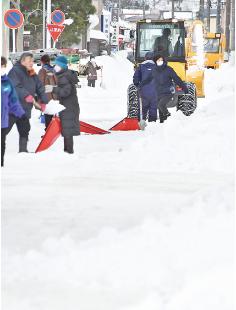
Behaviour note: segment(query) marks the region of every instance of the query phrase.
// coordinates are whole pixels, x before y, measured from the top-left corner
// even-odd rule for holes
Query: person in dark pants
[[[79,116],[80,110],[77,95],[77,90],[76,85],[78,82],[78,74],[74,71],[68,69],[68,62],[66,56],[58,56],[55,61],[55,65],[54,70],[56,72],[57,86],[50,85],[46,85],[45,89],[47,93],[51,93],[56,95],[59,101],[66,109],[59,113],[62,129],[62,135],[64,138],[64,151],[70,154],[74,153],[73,142],[73,136],[80,135]]]
[[[97,70],[99,70],[103,67],[97,65],[95,61],[95,57],[91,55],[90,60],[87,65],[86,72],[88,82],[88,86],[91,87],[95,87],[95,85],[97,78]]]
[[[157,91],[158,99],[158,106],[160,123],[162,123],[171,115],[168,110],[167,106],[170,101],[174,100],[174,94],[175,90],[174,83],[180,87],[182,88],[185,93],[188,93],[188,89],[184,82],[183,82],[173,69],[167,65],[167,63],[165,59],[162,55],[158,54],[154,56],[154,60],[156,63],[156,69],[153,71],[154,79]]]
[[[15,90],[12,83],[6,74],[6,69],[7,61],[5,57],[1,57],[1,167],[5,166],[4,165],[4,158],[6,146],[6,137],[9,131],[8,129],[9,125],[9,119],[10,115],[16,119],[21,118],[22,123],[26,117],[25,116],[25,112],[21,106]]]
[[[56,78],[54,72],[54,68],[50,63],[50,59],[49,55],[46,54],[41,57],[41,61],[42,67],[39,71],[38,74],[39,78],[43,84],[44,85],[51,85],[56,86]],[[44,114],[45,120],[45,130],[46,130],[50,123],[52,119],[53,115]],[[56,95],[52,93],[47,93],[49,102],[52,99],[57,100],[57,99]]]
[[[21,104],[26,114],[26,118],[22,119],[18,119],[10,116],[9,123],[9,130],[16,124],[19,134],[19,152],[28,152],[27,148],[28,138],[30,130],[30,123],[31,113],[32,107],[35,101],[35,97],[37,96],[39,102],[41,102],[44,107],[48,102],[48,98],[45,93],[45,89],[43,84],[39,79],[33,68],[34,61],[33,60],[33,56],[30,52],[26,52],[21,55],[19,62],[16,63],[10,71],[8,75],[12,82],[15,88]]]
[[[156,66],[154,61],[153,60],[153,56],[154,56],[152,52],[147,52],[145,56],[145,61],[139,65],[139,66],[136,70],[133,77],[133,82],[136,87],[138,87],[139,91],[139,95],[141,96],[142,100],[142,105],[143,119],[146,120],[148,114],[148,122],[152,122],[157,120],[157,94],[155,85],[153,77],[153,70],[155,70]]]

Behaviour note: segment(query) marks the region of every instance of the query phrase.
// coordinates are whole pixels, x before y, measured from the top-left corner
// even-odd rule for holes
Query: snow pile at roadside
[[[102,71],[98,69],[98,80],[96,83],[96,88],[87,87],[85,81],[83,81],[83,87],[78,90],[78,94],[81,110],[81,116],[84,121],[104,119],[108,120],[117,118],[118,120],[122,117],[125,117],[127,113],[127,91],[128,85],[132,83],[132,78],[134,70],[131,62],[126,59],[124,53],[120,53],[111,57],[107,56],[102,56],[96,57],[96,63],[103,66]]]
[[[3,171],[3,310],[65,310],[70,309],[93,310],[157,310],[233,310],[233,280],[234,184],[233,165],[234,155],[234,88],[232,76],[234,66],[225,63],[219,71],[206,70],[206,99],[199,99],[197,111],[189,118],[171,108],[172,116],[162,125],[158,123],[150,124],[144,132],[117,132],[102,136],[82,136],[75,139],[75,153],[72,157],[63,153],[63,143],[61,138],[46,152],[39,154],[17,154],[17,135],[15,130],[9,135],[7,144],[6,165]],[[130,64],[120,54],[112,58],[105,56],[97,58],[97,62],[104,65],[106,88],[83,88],[79,92],[82,120],[92,119],[105,128],[122,116],[126,108],[123,98],[132,75]],[[34,149],[43,130],[35,112],[33,116],[29,147]],[[120,87],[114,86],[120,80]],[[110,82],[114,75],[114,84]]]
[[[92,309],[139,310],[153,309],[160,308],[166,310],[200,310],[218,309],[232,310],[232,299],[233,237],[232,233],[234,222],[231,212],[231,194],[226,187],[219,200],[216,192],[205,193],[205,200],[195,195],[195,201],[190,205],[183,205],[179,213],[160,220],[148,219],[144,220],[143,224],[132,229],[120,232],[112,228],[104,228],[97,237],[86,241],[78,242],[68,234],[60,238],[49,238],[42,244],[40,249],[32,249],[23,254],[17,254],[13,257],[7,256],[7,267],[5,271],[7,280],[7,306],[3,309],[45,310],[56,309],[60,310],[71,309]]]

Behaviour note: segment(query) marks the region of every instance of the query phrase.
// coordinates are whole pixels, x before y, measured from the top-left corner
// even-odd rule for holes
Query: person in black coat
[[[89,88],[90,87],[95,87],[95,85],[97,78],[97,70],[103,69],[102,68],[102,66],[98,66],[95,61],[95,58],[92,54],[90,57],[90,60],[86,66],[86,71],[88,83]]]
[[[51,93],[55,94],[60,102],[66,109],[59,113],[62,129],[62,135],[64,138],[64,151],[71,154],[74,153],[73,144],[73,136],[80,135],[80,131],[79,118],[80,109],[77,96],[77,90],[76,85],[78,82],[78,74],[74,71],[68,69],[68,62],[66,56],[58,56],[55,61],[55,65],[54,69],[56,76],[57,82],[57,86],[49,85],[45,85],[46,93]]]
[[[156,68],[153,72],[157,93],[158,99],[158,106],[160,123],[162,123],[171,115],[168,110],[167,106],[170,101],[174,100],[174,94],[175,90],[174,83],[183,89],[184,93],[188,93],[188,89],[186,85],[176,73],[173,68],[167,65],[167,63],[165,59],[162,55],[158,54],[159,55],[154,56],[154,60],[156,63]]]
[[[32,53],[26,52],[21,55],[19,61],[13,67],[10,71],[8,75],[12,82],[15,88],[17,94],[19,98],[21,105],[25,112],[25,118],[17,118],[11,114],[9,120],[9,125],[8,130],[10,131],[14,124],[16,123],[20,138],[19,139],[19,152],[28,152],[27,147],[28,138],[30,130],[30,124],[31,112],[33,105],[35,101],[35,97],[44,104],[48,104],[48,98],[45,93],[45,89],[43,84],[39,79],[33,68],[34,61]]]

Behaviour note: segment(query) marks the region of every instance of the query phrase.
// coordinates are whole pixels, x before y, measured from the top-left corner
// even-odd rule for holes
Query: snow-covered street
[[[2,293],[4,310],[183,310],[233,310],[233,278],[234,186],[234,64],[232,60],[217,70],[206,70],[205,75],[206,98],[198,99],[198,107],[194,114],[188,117],[172,108],[170,118],[163,124],[150,122],[145,131],[113,132],[107,135],[82,135],[75,138],[75,154],[70,155],[63,152],[63,139],[59,138],[49,150],[41,153],[34,153],[44,131],[44,125],[39,122],[39,112],[35,110],[31,122],[29,149],[32,153],[18,153],[18,134],[15,127],[7,138],[5,166],[2,170]],[[127,87],[132,80],[133,66],[122,54],[113,57],[105,56],[97,57],[97,63],[103,65],[103,89],[99,80],[95,89],[86,87],[86,81],[81,81],[83,87],[77,90],[81,109],[80,119],[107,130],[126,116]]]

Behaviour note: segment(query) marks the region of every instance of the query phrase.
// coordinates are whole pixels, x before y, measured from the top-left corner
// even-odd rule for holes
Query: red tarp
[[[117,131],[125,131],[136,130],[140,130],[139,124],[138,124],[139,122],[137,118],[124,118],[124,119],[115,125],[111,128],[108,130]]]
[[[110,133],[110,132],[100,128],[94,126],[84,122],[80,121],[80,131],[85,133],[92,134],[106,134]]]
[[[35,152],[35,153],[43,151],[49,148],[57,139],[61,134],[61,125],[60,118],[58,117],[53,117],[42,139]]]

